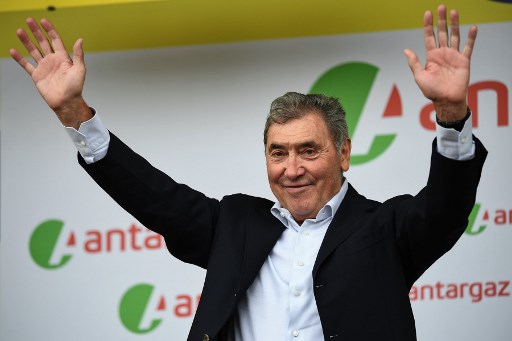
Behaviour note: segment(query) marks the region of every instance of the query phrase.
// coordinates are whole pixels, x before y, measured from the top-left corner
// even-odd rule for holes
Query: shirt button
[[[299,261],[296,263],[300,266],[304,266],[304,262],[303,261]]]
[[[85,146],[86,146],[86,142],[82,140],[81,142],[80,140],[80,145]]]
[[[466,140],[466,138],[462,138],[461,141],[462,144],[465,144]]]
[[[301,295],[301,291],[300,290],[296,290],[294,293],[294,295],[298,297],[299,296]]]
[[[285,214],[282,212],[281,211],[279,215],[283,218],[285,217]]]
[[[304,235],[309,236],[310,234],[311,233],[307,230],[305,230],[304,233]]]
[[[299,336],[299,332],[295,330],[295,331],[292,332],[292,334],[294,337],[298,337]]]

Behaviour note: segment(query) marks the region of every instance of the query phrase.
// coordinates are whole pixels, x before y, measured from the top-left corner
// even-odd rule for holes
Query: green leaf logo
[[[379,70],[376,66],[370,64],[359,62],[352,62],[333,67],[320,76],[310,90],[310,93],[319,93],[339,98],[347,114],[346,118],[349,129],[350,136],[354,136],[366,102],[371,90]],[[383,135],[376,135],[367,154],[351,155],[351,164],[354,165],[366,163],[376,158],[381,155],[390,147],[396,136],[395,134],[387,134]],[[397,87],[394,85],[387,104],[383,112],[383,117],[402,116],[402,111],[401,102]]]
[[[65,265],[72,258],[71,254],[63,255],[57,263],[53,264],[51,262],[51,258],[64,224],[61,220],[47,220],[36,227],[30,238],[29,245],[29,252],[34,262],[41,267],[47,269],[56,269]]]
[[[154,286],[147,284],[139,284],[130,288],[122,297],[119,308],[119,314],[122,324],[130,331],[137,334],[144,334],[152,331],[158,327],[162,321],[162,319],[153,319],[149,327],[145,328],[141,328],[141,323],[145,313],[152,294],[154,290]],[[165,302],[162,296],[158,310],[163,310],[165,307]]]
[[[486,229],[487,225],[481,225],[477,228],[474,228],[475,222],[481,207],[481,204],[477,203],[476,202],[468,218],[468,225],[465,231],[465,233],[472,236],[477,235],[481,233]],[[488,218],[488,212],[486,211],[483,216],[483,220],[487,220]]]

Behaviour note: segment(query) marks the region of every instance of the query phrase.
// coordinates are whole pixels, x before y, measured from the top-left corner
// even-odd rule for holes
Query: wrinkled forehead
[[[326,140],[330,140],[330,135],[323,118],[316,114],[308,115],[296,119],[289,120],[285,123],[274,123],[268,128],[266,139],[266,147],[272,144],[286,145],[303,144],[307,142],[316,141],[320,143],[327,143]]]
[[[325,120],[322,114],[316,111],[309,109],[298,109],[292,113],[288,113],[287,115],[267,117],[267,121],[265,127],[265,138],[266,138],[271,127],[276,126],[280,126],[290,124],[296,121],[306,120],[309,117],[313,116],[317,116],[325,125]]]

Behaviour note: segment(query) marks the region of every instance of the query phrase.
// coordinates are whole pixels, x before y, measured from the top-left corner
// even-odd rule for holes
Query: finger
[[[82,44],[83,44],[83,40],[84,39],[80,38],[75,43],[73,47],[73,64],[83,67],[85,63],[84,62],[84,56]]]
[[[438,16],[437,20],[438,26],[438,39],[439,47],[447,47],[448,45],[448,34],[447,29],[446,10],[446,6],[442,5],[441,4],[438,8]]]
[[[467,42],[465,46],[463,51],[463,55],[467,57],[469,59],[471,59],[472,52],[473,50],[477,35],[477,26],[473,25],[469,29]]]
[[[35,68],[15,49],[11,49],[10,52],[11,57],[31,76]]]
[[[51,46],[48,41],[47,37],[43,34],[39,26],[36,21],[32,18],[28,18],[26,21],[32,33],[36,39],[41,49],[43,54],[46,55],[53,53],[52,47]]]
[[[404,53],[407,58],[408,62],[408,64],[414,76],[416,77],[416,75],[423,71],[423,67],[418,57],[412,50],[406,49],[405,48]]]
[[[16,33],[19,39],[29,53],[34,59],[38,63],[43,57],[41,53],[37,47],[30,39],[27,33],[22,29],[17,29]]]
[[[66,51],[65,47],[62,40],[60,36],[52,24],[48,19],[42,19],[41,21],[41,25],[48,35],[51,40],[51,41],[54,51]]]
[[[436,48],[436,40],[433,27],[433,17],[432,12],[428,11],[426,11],[424,15],[424,37],[425,47],[427,51],[431,50],[435,48]]]
[[[450,47],[459,50],[460,44],[460,39],[459,20],[459,16],[457,11],[453,9],[450,13],[450,26],[451,24],[450,33]]]

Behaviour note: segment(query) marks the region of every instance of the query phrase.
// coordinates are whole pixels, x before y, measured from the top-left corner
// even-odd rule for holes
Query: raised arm
[[[28,18],[27,23],[35,39],[34,43],[22,28],[17,30],[16,34],[28,52],[34,60],[35,66],[29,62],[15,49],[10,50],[11,56],[32,78],[40,94],[59,119],[64,126],[78,128],[81,123],[91,118],[93,114],[83,99],[82,94],[85,79],[86,71],[82,46],[82,39],[77,40],[73,48],[73,59],[70,58],[58,33],[48,19],[41,19],[41,25],[44,33],[34,19]]]
[[[424,68],[417,55],[412,51],[408,49],[404,51],[416,82],[424,95],[434,102],[438,120],[449,123],[463,120],[467,112],[467,106],[466,97],[469,85],[470,71],[470,61],[477,33],[477,26],[472,26],[469,31],[467,41],[463,50],[459,51],[460,42],[459,17],[457,10],[450,11],[450,33],[447,27],[447,7],[441,4],[438,8],[438,31],[437,42],[434,30],[432,13],[428,10],[424,15],[424,37],[426,52],[426,63]]]

